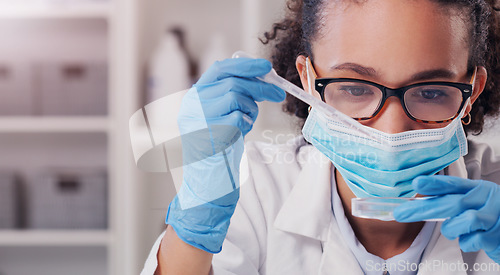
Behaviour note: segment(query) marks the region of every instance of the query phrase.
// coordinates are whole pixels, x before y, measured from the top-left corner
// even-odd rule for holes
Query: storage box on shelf
[[[13,62],[0,62],[0,92],[3,96],[0,102],[0,116],[29,116],[33,115],[54,116],[105,116],[107,112],[108,68],[104,62],[59,62],[34,64],[26,62]]]
[[[70,170],[66,169],[47,169],[46,171],[38,173],[27,182],[26,189],[26,202],[27,228],[32,229],[106,229],[107,225],[107,183],[105,171],[101,168],[97,169],[74,169]]]
[[[36,92],[40,103],[40,114],[46,116],[64,115],[65,116],[83,116],[81,115],[103,116],[107,114],[107,108],[108,68],[105,63],[95,63],[80,61],[82,62],[60,63],[45,63],[37,64],[36,68],[37,84]]]

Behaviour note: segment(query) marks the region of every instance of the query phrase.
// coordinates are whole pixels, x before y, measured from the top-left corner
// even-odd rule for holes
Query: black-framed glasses
[[[349,116],[357,120],[367,120],[376,116],[382,109],[387,99],[392,96],[396,96],[400,101],[403,108],[408,117],[415,121],[426,123],[442,123],[451,121],[458,116],[465,103],[472,94],[474,75],[470,84],[450,82],[443,82],[439,81],[418,83],[395,89],[392,89],[377,83],[364,80],[349,78],[320,78],[315,80],[315,88],[319,93],[323,101]]]

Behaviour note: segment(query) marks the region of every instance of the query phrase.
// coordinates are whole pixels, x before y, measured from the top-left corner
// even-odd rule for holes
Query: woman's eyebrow
[[[446,69],[434,69],[430,70],[419,72],[410,77],[409,82],[415,82],[433,79],[440,78],[447,78],[451,79],[456,77],[456,73]],[[373,78],[378,78],[379,74],[374,68],[370,67],[366,67],[356,63],[347,62],[337,65],[331,67],[331,70],[349,70],[354,72],[360,75]]]
[[[415,74],[410,78],[410,82],[415,82],[433,79],[439,78],[443,78],[452,79],[456,77],[456,73],[446,69],[432,69],[434,70],[429,70],[421,72]]]
[[[373,68],[369,67],[367,67],[354,63],[353,63],[347,62],[349,63],[344,63],[337,65],[331,67],[331,70],[349,70],[361,75],[369,77],[376,78],[378,75],[377,71]]]

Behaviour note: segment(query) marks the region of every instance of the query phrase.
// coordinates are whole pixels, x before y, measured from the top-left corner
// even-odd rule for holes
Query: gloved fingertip
[[[260,85],[261,89],[260,93],[259,93],[254,96],[254,100],[259,101],[257,102],[263,101],[276,102],[274,103],[281,102],[286,98],[286,94],[285,91],[278,87],[272,84],[266,83],[262,83],[265,84],[261,86]]]
[[[253,62],[251,64],[250,70],[254,70],[257,72],[262,72],[262,74],[266,74],[272,70],[272,63],[269,61],[265,59],[260,58],[258,59],[253,59],[249,62]]]
[[[244,119],[246,123],[243,126],[242,124],[241,132],[243,136],[245,136],[252,130],[254,121],[247,115],[243,115],[243,119]]]
[[[416,192],[422,195],[433,195],[440,194],[442,191],[442,184],[438,184],[443,182],[442,181],[435,178],[435,176],[420,176],[416,178],[412,181],[412,186]]]
[[[448,219],[444,221],[441,226],[441,234],[449,240],[453,240],[457,238],[456,234],[454,234],[452,225],[450,225],[450,220]]]
[[[419,189],[425,188],[425,186],[429,184],[430,181],[432,181],[432,177],[430,176],[417,176],[412,182],[412,187],[418,192]]]
[[[467,253],[472,252],[478,251],[480,249],[477,249],[472,245],[468,242],[466,242],[462,241],[462,237],[459,241],[459,244],[462,251]]]
[[[281,101],[285,100],[286,98],[286,91],[280,88],[279,87],[280,93],[281,98],[280,96]]]
[[[396,221],[401,222],[408,222],[407,220],[410,215],[409,214],[405,207],[399,206],[394,210],[393,215]]]
[[[455,239],[455,237],[450,236],[452,235],[447,234],[442,231],[441,230],[441,234],[447,239],[451,241]]]
[[[259,59],[256,59],[263,63],[263,67],[268,69],[271,70],[273,68],[272,63],[268,60],[266,59],[262,59],[263,58]]]
[[[274,91],[275,98],[273,98],[273,102],[281,102],[285,100],[286,98],[286,92],[282,89],[278,87],[275,86],[275,93]]]

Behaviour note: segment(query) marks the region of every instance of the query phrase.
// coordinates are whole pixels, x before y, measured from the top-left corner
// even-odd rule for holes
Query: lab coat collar
[[[322,241],[326,241],[328,237],[329,229],[333,214],[331,206],[331,168],[332,164],[330,160],[315,148],[309,145],[305,150],[310,150],[306,156],[306,161],[291,192],[281,208],[274,223],[275,227],[280,230],[304,236]]]
[[[329,227],[329,234],[328,241],[323,243],[323,255],[319,266],[318,275],[337,274],[363,274],[363,271],[357,260],[344,239],[336,222],[334,220]]]

